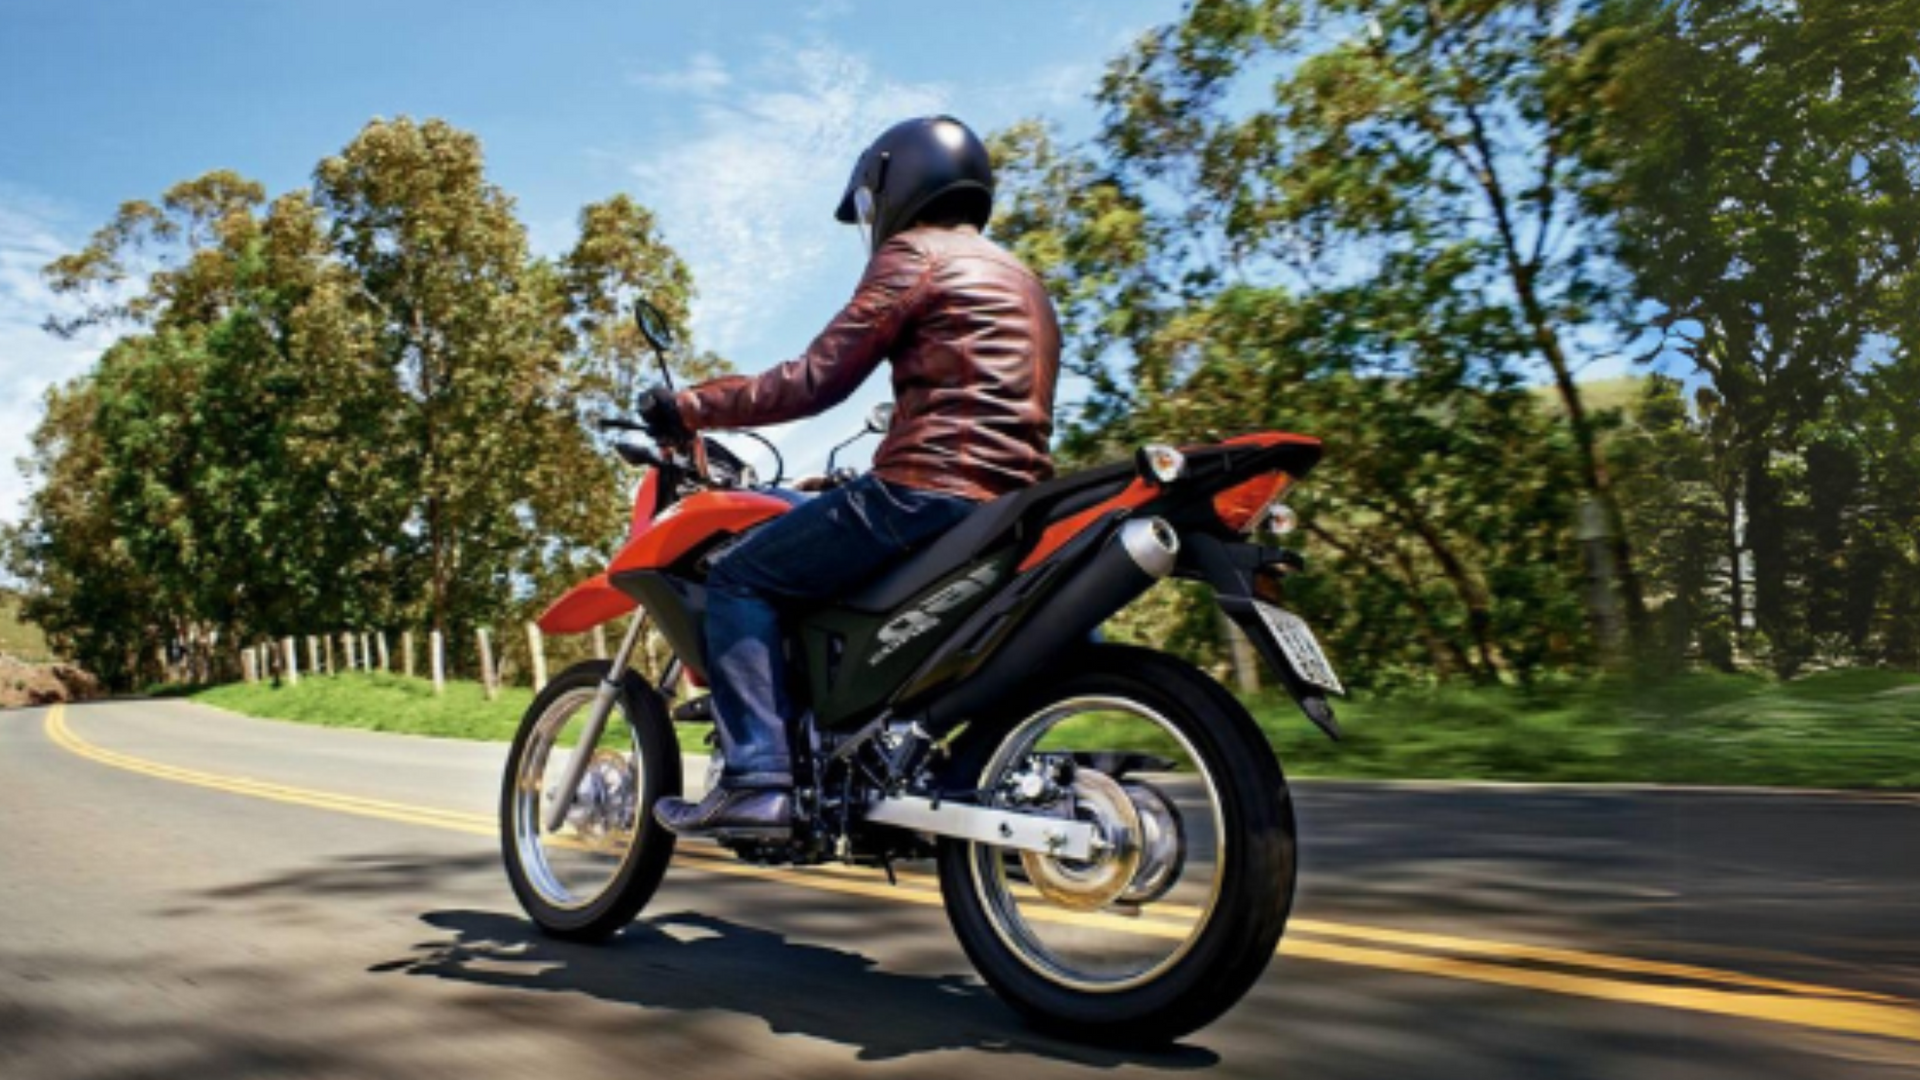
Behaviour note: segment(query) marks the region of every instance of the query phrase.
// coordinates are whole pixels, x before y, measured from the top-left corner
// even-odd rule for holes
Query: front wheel
[[[658,799],[682,793],[681,758],[664,702],[634,671],[621,672],[606,724],[594,746],[581,747],[581,736],[611,665],[602,659],[573,665],[547,685],[529,707],[511,747],[502,785],[500,817],[504,862],[512,888],[529,916],[548,934],[574,940],[603,940],[630,922],[657,889],[671,857],[675,838],[654,820],[652,809]],[[547,829],[547,808],[558,798],[571,756],[590,755],[560,829]]]
[[[1001,997],[1039,1026],[1076,1038],[1137,1043],[1169,1042],[1207,1024],[1238,1001],[1268,966],[1286,924],[1295,876],[1294,824],[1287,787],[1273,754],[1242,704],[1192,666],[1148,650],[1103,644],[1080,651],[1042,688],[1007,706],[1001,719],[975,721],[957,740],[954,781],[975,786],[987,804],[1090,821],[1098,838],[1091,861],[1061,859],[966,841],[944,840],[938,869],[950,921],[976,968]]]

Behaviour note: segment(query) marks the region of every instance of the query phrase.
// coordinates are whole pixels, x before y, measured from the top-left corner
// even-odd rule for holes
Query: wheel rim
[[[1188,954],[1212,920],[1226,864],[1225,817],[1219,783],[1190,739],[1169,718],[1142,702],[1115,696],[1085,696],[1059,702],[1025,719],[1006,736],[980,778],[980,788],[995,805],[1009,805],[1011,778],[1032,770],[1034,761],[1052,761],[1076,752],[1139,750],[1167,759],[1129,770],[1119,781],[1086,765],[1076,769],[1071,788],[1096,792],[1094,808],[1074,807],[1076,817],[1091,821],[1111,849],[1091,863],[1045,866],[1057,860],[983,844],[970,844],[968,859],[974,888],[994,933],[1023,964],[1057,985],[1084,992],[1118,993],[1153,981]],[[1100,807],[1119,792],[1129,801],[1130,811],[1110,812]],[[1025,807],[1029,812],[1068,812],[1064,803],[1043,808]]]
[[[514,842],[525,879],[543,902],[560,910],[580,910],[592,905],[610,893],[634,852],[648,793],[637,734],[617,697],[580,784],[573,807],[559,831],[545,830],[546,811],[565,773],[578,738],[597,697],[596,689],[582,688],[561,694],[540,714],[516,764],[513,809]]]

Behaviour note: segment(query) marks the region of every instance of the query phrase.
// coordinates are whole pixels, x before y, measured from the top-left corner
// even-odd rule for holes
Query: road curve
[[[606,947],[565,946],[530,933],[499,871],[491,817],[503,747],[261,722],[170,700],[0,712],[0,1076],[7,1080],[352,1076],[985,1076],[1144,1075],[1204,1070],[1222,1075],[1344,1077],[1920,1077],[1920,804],[1861,799],[1657,792],[1413,789],[1361,784],[1300,784],[1301,896],[1282,952],[1240,1008],[1167,1053],[1143,1054],[1056,1042],[1028,1031],[972,975],[923,876],[908,874],[897,888],[865,872],[758,870],[688,849],[642,920]]]

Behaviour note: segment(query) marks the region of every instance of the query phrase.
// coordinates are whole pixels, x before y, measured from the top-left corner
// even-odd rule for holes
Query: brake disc
[[[1074,818],[1094,824],[1097,835],[1094,858],[1081,861],[1022,851],[1019,857],[1029,883],[1047,900],[1071,911],[1093,911],[1107,906],[1125,895],[1140,868],[1142,825],[1138,809],[1122,785],[1099,771],[1083,768],[1075,772],[1071,787]]]

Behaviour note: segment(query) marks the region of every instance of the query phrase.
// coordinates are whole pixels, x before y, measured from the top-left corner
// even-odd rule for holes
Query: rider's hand
[[[684,442],[693,435],[682,415],[674,392],[663,386],[657,385],[652,387],[642,395],[639,405],[639,415],[651,435],[657,440],[665,442]]]
[[[794,482],[792,486],[793,490],[805,493],[816,493],[829,490],[836,485],[830,477],[823,475],[813,475],[800,478]]]

